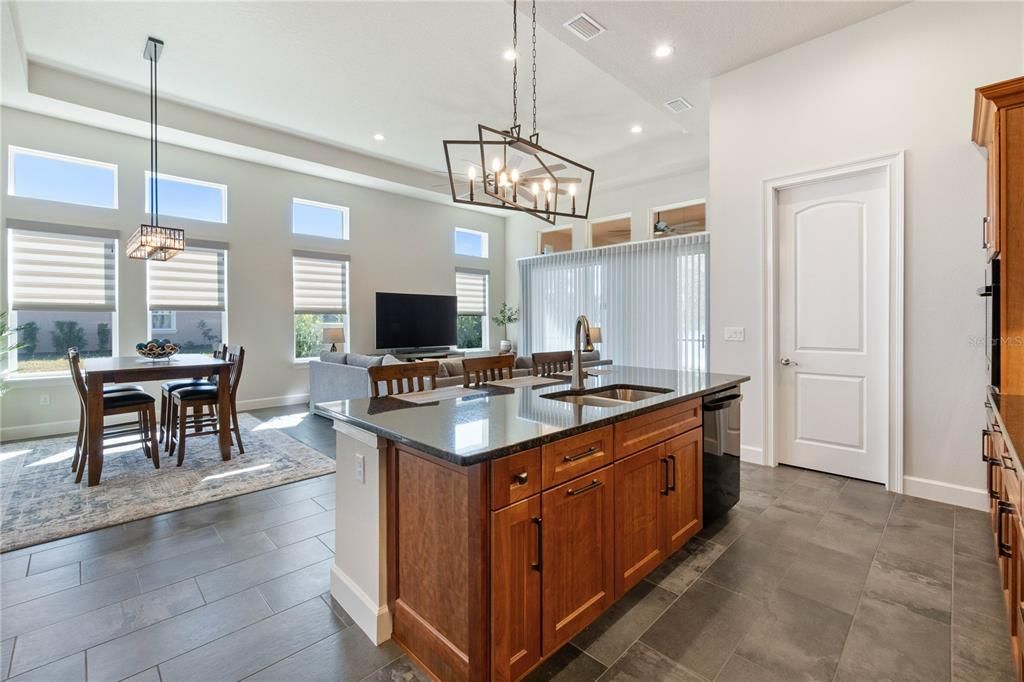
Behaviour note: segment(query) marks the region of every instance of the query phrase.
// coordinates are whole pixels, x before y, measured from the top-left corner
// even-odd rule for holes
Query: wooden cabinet
[[[702,400],[697,398],[618,422],[614,426],[614,453],[616,459],[625,457],[670,438],[700,426],[702,422]]]
[[[616,562],[615,567],[615,595],[619,598],[658,565],[666,557],[666,503],[669,493],[669,461],[665,456],[665,444],[660,444],[614,463],[614,471],[616,496],[615,507]]]
[[[498,509],[527,498],[541,491],[541,458],[540,449],[536,448],[495,460],[491,469],[491,509]]]
[[[554,652],[592,621],[612,603],[614,596],[613,478],[611,467],[605,467],[543,493],[541,506],[542,516],[542,651],[545,656]]]
[[[546,445],[542,446],[542,487],[547,488],[575,478],[585,473],[610,464],[613,458],[612,451],[613,429],[609,426],[562,439]]]
[[[492,679],[503,681],[517,680],[524,675],[541,659],[541,572],[542,568],[541,529],[541,497],[536,495],[492,514],[491,524],[492,542],[491,602],[492,618]]]
[[[665,443],[664,450],[670,476],[668,488],[668,494],[664,496],[666,549],[666,554],[671,554],[682,548],[685,543],[701,529],[703,505],[702,492],[702,430],[692,430]]]

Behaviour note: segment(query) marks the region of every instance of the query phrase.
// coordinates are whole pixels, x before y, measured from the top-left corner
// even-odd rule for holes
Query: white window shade
[[[199,248],[188,242],[184,251],[168,261],[149,261],[149,309],[160,311],[211,311],[224,312],[226,308],[226,249]]]
[[[576,317],[586,313],[592,325],[601,327],[602,342],[598,346],[602,357],[618,364],[666,369],[707,371],[709,360],[707,337],[710,236],[704,233],[519,259],[518,263],[521,286],[520,354],[572,349]]]
[[[343,256],[312,256],[295,254],[293,258],[293,293],[295,314],[347,314],[349,258]]]
[[[11,309],[25,311],[70,311],[113,312],[116,306],[115,275],[115,259],[117,240],[112,236],[98,236],[104,231],[68,228],[68,232],[11,229],[9,233],[11,301]],[[49,226],[57,231],[61,226]]]
[[[487,305],[487,273],[481,271],[456,269],[457,315],[486,315]]]

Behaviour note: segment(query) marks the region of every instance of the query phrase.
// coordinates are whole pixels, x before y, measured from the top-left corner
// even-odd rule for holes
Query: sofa
[[[370,397],[369,366],[396,364],[404,362],[391,355],[366,355],[357,353],[329,352],[320,353],[320,360],[314,359],[309,362],[310,391],[309,406],[312,413],[324,414],[315,407],[319,403],[358,398]],[[437,381],[437,387],[462,385],[464,377],[461,358],[440,359]],[[530,357],[521,356],[516,358],[513,377],[525,376],[532,373],[532,361]],[[612,364],[610,360],[602,360],[599,351],[581,353],[583,367]]]

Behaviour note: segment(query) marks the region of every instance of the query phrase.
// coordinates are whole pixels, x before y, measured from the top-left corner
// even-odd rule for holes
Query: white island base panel
[[[330,590],[333,597],[372,641],[378,645],[392,638],[392,620],[387,601],[386,558],[386,460],[378,450],[376,435],[336,419],[333,426],[336,433],[336,467],[335,562],[331,572]]]

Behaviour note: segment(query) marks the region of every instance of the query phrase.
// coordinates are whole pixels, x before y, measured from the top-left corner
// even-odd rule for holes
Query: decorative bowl
[[[152,339],[148,341],[136,344],[136,352],[141,356],[147,359],[154,360],[161,360],[168,359],[179,352],[180,348],[167,339]]]

